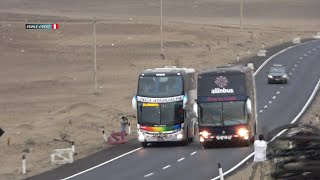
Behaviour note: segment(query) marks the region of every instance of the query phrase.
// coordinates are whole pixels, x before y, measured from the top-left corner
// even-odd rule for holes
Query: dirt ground
[[[160,59],[160,34],[158,22],[158,17],[132,15],[132,12],[113,12],[124,15],[115,17],[104,15],[101,9],[83,8],[87,5],[82,1],[74,7],[58,5],[57,1],[50,1],[58,10],[46,10],[36,0],[26,1],[24,6],[17,6],[21,0],[1,2],[0,11],[0,49],[1,55],[0,64],[0,127],[6,131],[0,140],[0,179],[22,179],[56,167],[50,164],[50,155],[54,149],[71,147],[69,142],[53,140],[62,139],[75,142],[77,154],[74,159],[82,158],[109,146],[103,142],[102,133],[103,128],[108,133],[119,128],[119,120],[122,115],[134,115],[131,105],[131,98],[135,94],[138,74],[142,69],[174,65],[181,67],[191,67],[197,70],[235,62],[239,53],[241,59],[255,55],[263,42],[267,47],[291,40],[295,37],[311,37],[312,33],[320,30],[320,24],[314,19],[294,19],[284,16],[285,22],[272,17],[261,22],[254,18],[246,21],[246,27],[242,32],[235,26],[239,22],[237,18],[228,18],[229,24],[212,25],[205,17],[198,17],[187,23],[178,12],[171,21],[164,20],[164,37],[165,59]],[[96,25],[97,41],[98,87],[99,95],[94,95],[93,66],[94,61],[92,32],[93,26],[88,17],[94,14],[99,17]],[[24,26],[26,22],[31,23],[45,22],[50,23],[59,23],[59,30],[25,30]],[[28,163],[27,170],[27,175],[21,176],[21,159],[22,154],[26,155]],[[205,8],[206,1],[198,1],[198,6]],[[316,111],[320,102],[318,97],[313,106]],[[227,7],[234,7],[233,0],[228,0]],[[299,1],[295,6],[308,6]],[[140,8],[139,3],[134,6],[135,10]],[[131,123],[135,124],[135,118],[130,118]],[[308,120],[313,114],[303,117]],[[97,1],[87,7],[93,7]],[[117,5],[116,1],[111,1],[113,5]],[[79,12],[86,12],[82,17]],[[314,10],[315,15],[319,10]],[[134,138],[134,132],[130,138]]]

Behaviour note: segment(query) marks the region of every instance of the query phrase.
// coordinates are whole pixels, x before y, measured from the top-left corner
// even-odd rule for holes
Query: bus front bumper
[[[171,133],[153,132],[152,133],[148,132],[143,132],[139,130],[138,133],[138,141],[141,142],[178,142],[183,140],[184,139],[185,139],[184,135],[183,130],[181,130]]]
[[[250,138],[248,136],[242,137],[238,135],[223,135],[211,136],[205,137],[201,135],[200,136],[200,142],[206,142],[223,141],[228,141],[232,142],[237,141],[246,141]]]

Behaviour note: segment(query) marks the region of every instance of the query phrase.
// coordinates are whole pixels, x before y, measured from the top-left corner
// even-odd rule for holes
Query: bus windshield
[[[246,124],[247,122],[245,105],[245,101],[233,101],[231,102],[222,102],[204,103],[200,104],[200,123],[205,125],[218,126],[227,126],[241,124]]]
[[[173,96],[182,95],[183,93],[183,88],[182,77],[180,76],[176,76],[156,77],[149,77],[141,76],[139,79],[139,83],[138,94],[139,96],[150,97],[169,97]]]
[[[139,124],[148,125],[173,125],[183,123],[184,119],[183,107],[183,103],[182,102],[162,103],[148,103],[138,102],[138,122]]]

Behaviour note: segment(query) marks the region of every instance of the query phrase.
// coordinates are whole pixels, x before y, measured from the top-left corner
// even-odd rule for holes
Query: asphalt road
[[[182,179],[186,180],[203,179],[210,179],[218,175],[217,163],[220,162],[225,170],[229,169],[246,157],[252,152],[252,147],[241,147],[209,149],[202,149],[199,144],[196,142],[184,147],[177,147],[173,146],[167,147],[155,147],[139,150],[100,167],[71,178],[73,180],[86,180],[90,179],[101,180],[123,180],[150,179],[154,180],[167,179]],[[320,77],[320,40],[299,45],[277,56],[264,66],[256,76],[259,129],[266,133],[279,126],[290,123],[301,110],[307,101],[311,94]],[[278,84],[270,85],[267,84],[267,70],[272,63],[283,64],[287,67],[289,75],[289,83],[285,85]]]

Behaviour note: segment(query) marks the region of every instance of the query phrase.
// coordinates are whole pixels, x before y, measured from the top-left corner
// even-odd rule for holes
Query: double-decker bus
[[[146,147],[148,143],[165,142],[178,142],[184,145],[189,141],[192,141],[195,135],[195,131],[197,120],[197,118],[193,111],[193,107],[195,102],[196,96],[195,69],[186,68],[168,67],[167,66],[163,68],[147,69],[140,73],[138,80],[137,94],[132,98],[132,106],[135,111],[136,109],[137,118],[138,139],[141,143],[143,147]]]
[[[254,139],[256,132],[257,115],[256,110],[256,100],[255,85],[252,68],[240,66],[224,66],[200,71],[198,76],[197,103],[194,109],[198,111],[199,116],[198,118],[200,141],[204,148],[208,146],[208,145],[217,143],[219,141],[239,142],[242,144],[249,145]]]

